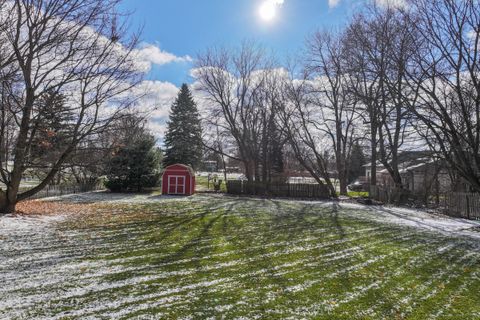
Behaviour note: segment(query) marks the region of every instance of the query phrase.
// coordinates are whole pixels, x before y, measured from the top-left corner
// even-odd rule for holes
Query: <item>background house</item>
[[[404,188],[416,194],[428,192],[447,192],[453,189],[453,183],[448,171],[444,162],[435,157],[430,151],[409,151],[399,154],[398,158],[399,164],[399,170]],[[377,181],[377,185],[392,188],[395,186],[390,174],[383,164],[379,162],[376,164],[377,174],[376,172]],[[371,169],[372,163],[364,164],[365,172],[365,177],[366,181],[370,181],[371,175]]]

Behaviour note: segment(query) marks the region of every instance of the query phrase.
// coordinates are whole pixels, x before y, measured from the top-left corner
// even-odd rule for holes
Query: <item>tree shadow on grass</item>
[[[198,269],[199,274],[194,277],[209,277],[210,273],[204,269],[205,263],[215,265],[213,261],[207,258],[218,249],[217,243],[221,243],[223,236],[227,240],[233,256],[243,262],[237,266],[234,275],[253,273],[251,277],[241,278],[242,287],[253,289],[260,283],[272,285],[279,290],[285,290],[293,282],[287,276],[280,273],[278,267],[290,259],[288,253],[280,257],[270,255],[273,251],[289,249],[288,241],[300,240],[323,225],[334,225],[341,235],[345,235],[343,228],[338,218],[338,207],[323,211],[319,214],[312,203],[289,205],[273,200],[260,200],[236,199],[231,201],[213,201],[203,204],[197,208],[197,212],[192,213],[191,208],[181,209],[174,214],[181,220],[175,221],[169,220],[168,228],[161,229],[162,233],[153,240],[160,245],[164,244],[169,238],[175,240],[178,235],[186,236],[178,248],[164,255],[165,251],[160,246],[158,251],[159,256],[148,259],[148,265],[145,270],[175,263],[171,266],[177,270],[185,268],[193,268]],[[214,273],[223,274],[228,277],[228,270],[222,267]],[[276,242],[283,242],[279,247],[271,245]],[[182,218],[183,211],[187,216]],[[299,259],[296,255],[292,259]]]
[[[279,269],[280,266],[288,262],[288,253],[279,257],[272,253],[289,249],[288,241],[301,239],[305,230],[310,231],[316,228],[312,223],[310,216],[309,205],[305,205],[298,208],[284,207],[280,202],[272,200],[256,200],[252,203],[262,218],[255,222],[255,216],[250,216],[250,223],[257,223],[258,231],[249,237],[235,238],[231,240],[232,245],[239,251],[247,262],[244,267],[244,274],[253,274],[250,276],[242,278],[242,285],[246,288],[254,289],[262,283],[266,285],[273,285],[277,290],[284,291],[291,285],[292,279],[288,276],[282,275]],[[289,299],[294,298],[284,294],[284,298]],[[268,297],[259,297],[260,302],[264,298],[268,301]],[[267,210],[266,214],[262,210]],[[279,243],[278,247],[274,243]]]
[[[340,221],[339,220],[339,211],[341,208],[338,202],[333,202],[332,205],[332,210],[330,213],[330,219],[337,232],[340,236],[341,239],[345,238],[346,233]]]
[[[226,232],[227,228],[225,219],[234,208],[235,204],[231,203],[228,207],[222,207],[222,212],[215,212],[215,210],[219,210],[218,203],[215,202],[203,207],[201,212],[192,217],[186,218],[176,224],[166,232],[158,240],[160,243],[169,237],[180,228],[184,228],[188,225],[194,226],[200,223],[200,231],[194,235],[184,244],[177,250],[152,262],[155,264],[161,264],[174,262],[188,256],[188,253],[194,252],[194,255],[189,257],[201,258],[209,254],[213,247],[206,246],[202,246],[200,251],[195,249],[199,247],[199,243],[207,242],[207,243],[219,236],[211,233],[212,230],[217,227],[217,224],[222,223],[221,228],[222,232]]]
[[[147,249],[148,253],[148,260],[144,261],[146,252],[139,251],[137,262],[129,262],[137,266],[134,271],[127,271],[104,277],[105,281],[116,281],[126,279],[144,272],[158,271],[158,267],[162,267],[173,264],[175,269],[183,268],[176,265],[176,261],[180,264],[192,264],[190,267],[200,266],[201,260],[210,253],[212,249],[204,243],[211,236],[211,230],[215,227],[225,214],[225,212],[219,213],[212,212],[218,203],[214,203],[202,207],[202,211],[194,215],[190,215],[175,223],[167,229],[159,228],[162,232],[160,236],[155,236],[152,240],[155,246]],[[188,239],[186,243],[180,246],[180,248],[170,252],[164,250],[164,246],[169,238],[175,240],[177,235],[183,235],[183,231],[189,236],[189,227],[193,229],[200,224],[200,229],[198,233],[191,231],[192,237]],[[149,222],[148,227],[153,228],[158,227],[157,221]],[[183,261],[189,257],[192,261]],[[197,247],[202,249],[197,251]],[[145,262],[144,266],[140,265]]]
[[[298,237],[299,233],[303,234],[307,233],[314,232],[320,228],[330,228],[332,224],[342,239],[345,235],[345,231],[339,219],[339,208],[338,204],[333,204],[332,208],[328,207],[321,207],[320,213],[315,203],[302,202],[295,205],[295,207],[286,206],[278,201],[271,201],[276,210],[279,214],[272,215],[272,221],[277,225],[282,227],[282,232],[286,232],[293,238]]]

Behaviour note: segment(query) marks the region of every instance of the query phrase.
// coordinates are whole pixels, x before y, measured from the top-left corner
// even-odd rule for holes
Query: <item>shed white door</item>
[[[185,177],[183,176],[169,176],[168,184],[168,188],[169,194],[185,194]]]

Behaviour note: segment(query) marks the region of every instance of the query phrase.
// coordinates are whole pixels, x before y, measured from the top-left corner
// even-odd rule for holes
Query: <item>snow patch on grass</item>
[[[94,215],[76,223],[74,215],[39,217],[0,217],[0,318],[210,318],[346,318],[350,317],[369,318],[409,317],[419,310],[442,302],[444,306],[431,317],[450,316],[458,305],[457,296],[475,293],[480,286],[479,271],[480,251],[465,229],[469,222],[446,219],[439,224],[429,221],[436,217],[424,213],[335,203],[200,196],[185,198],[164,198],[148,195],[114,195],[106,193],[90,193],[55,199],[88,203],[98,201],[103,205]],[[463,307],[466,316],[478,314],[478,304],[471,302]]]

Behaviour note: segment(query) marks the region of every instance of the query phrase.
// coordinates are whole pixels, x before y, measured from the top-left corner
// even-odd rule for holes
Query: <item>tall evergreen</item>
[[[351,153],[349,161],[350,166],[349,169],[349,182],[352,182],[359,177],[364,175],[366,169],[362,166],[365,165],[366,161],[362,146],[357,142],[352,146],[352,148]]]
[[[284,146],[282,142],[282,138],[280,134],[279,130],[274,122],[272,122],[270,132],[271,130],[270,145],[271,145],[270,149],[270,153],[271,165],[272,173],[276,175],[284,173],[284,154],[283,150]]]
[[[202,133],[201,129],[200,118],[196,104],[187,85],[183,84],[179,93],[175,101],[172,106],[165,139],[165,150],[163,162],[165,166],[177,163],[186,164],[196,168],[199,166],[202,158]]]

